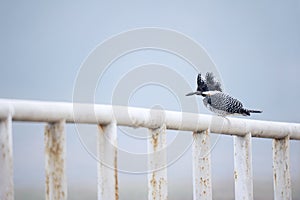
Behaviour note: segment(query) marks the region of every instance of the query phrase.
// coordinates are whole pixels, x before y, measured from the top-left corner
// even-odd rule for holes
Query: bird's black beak
[[[195,95],[200,95],[202,93],[198,91],[194,92],[191,92],[185,95],[187,96],[191,96],[197,94]]]

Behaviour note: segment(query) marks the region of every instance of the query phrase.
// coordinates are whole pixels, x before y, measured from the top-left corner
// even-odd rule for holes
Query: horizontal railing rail
[[[193,199],[212,199],[212,191],[210,157],[210,133],[233,135],[234,141],[234,165],[235,199],[253,199],[252,155],[251,138],[256,137],[271,138],[273,142],[273,165],[274,199],[291,199],[291,186],[289,156],[289,140],[300,140],[300,124],[256,120],[215,116],[200,114],[158,110],[132,107],[76,103],[33,101],[0,99],[0,199],[14,199],[12,137],[12,121],[46,122],[45,137],[46,199],[67,199],[67,182],[65,168],[65,157],[66,153],[65,140],[65,123],[76,123],[97,124],[99,129],[97,151],[99,157],[115,169],[109,168],[100,162],[98,164],[98,199],[118,199],[117,142],[117,126],[143,127],[148,128],[151,135],[148,144],[148,149],[152,154],[148,159],[148,168],[151,169],[148,175],[148,199],[168,199],[167,184],[167,168],[156,170],[158,166],[166,166],[167,154],[160,151],[166,144],[166,129],[189,131],[193,133],[194,141],[192,145],[193,179]],[[115,145],[112,149],[108,142]]]
[[[212,132],[222,134],[242,136],[251,131],[252,137],[277,138],[283,138],[289,134],[290,139],[300,140],[300,124],[246,119],[214,116],[210,115],[172,111],[165,111],[133,107],[90,104],[71,103],[59,102],[31,101],[0,99],[0,119],[3,119],[10,115],[14,121],[45,122],[55,122],[63,119],[68,123],[104,124],[105,125],[111,123],[114,119],[119,126],[142,127],[154,129],[159,127],[164,123],[167,129],[200,132],[208,129]]]

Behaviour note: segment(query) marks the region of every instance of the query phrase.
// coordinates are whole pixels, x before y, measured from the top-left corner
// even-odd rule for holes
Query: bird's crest
[[[205,81],[207,85],[209,91],[218,91],[222,92],[221,85],[219,81],[215,79],[215,78],[212,72],[207,72],[205,77],[206,81]]]
[[[199,73],[197,79],[197,91],[202,93],[203,92],[208,91],[208,87],[205,81],[205,80],[202,79],[201,74],[202,73]]]
[[[222,90],[220,82],[217,80],[212,72],[207,72],[204,80],[199,72],[197,79],[197,91],[203,93],[203,92],[212,91],[217,91],[222,92]]]
[[[221,85],[219,81],[215,79],[215,78],[212,72],[207,72],[204,80],[199,72],[197,79],[197,91],[186,94],[186,96],[196,95],[200,95],[204,96],[208,95],[204,92],[211,91],[215,91],[222,92]]]

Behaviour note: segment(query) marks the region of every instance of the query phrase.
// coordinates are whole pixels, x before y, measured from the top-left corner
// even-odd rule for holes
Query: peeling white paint
[[[167,145],[166,138],[166,126],[162,124],[162,127],[155,129],[149,129],[150,136],[148,140],[148,171],[149,169],[148,176],[148,200],[168,200],[167,177],[167,158],[166,149]]]
[[[192,147],[193,177],[193,199],[196,200],[211,200],[212,198],[212,187],[211,170],[210,149],[211,151],[210,144],[210,134],[209,130],[205,130],[207,131],[199,132],[200,133],[194,132],[193,135],[194,140],[193,143]]]
[[[12,120],[10,114],[6,119],[0,120],[0,199],[3,200],[13,200],[14,198],[14,193],[13,172],[13,156],[12,135]]]
[[[282,139],[273,139],[273,175],[274,195],[274,199],[277,200],[290,200],[292,199],[291,186],[290,167],[289,150],[289,138],[288,136]]]
[[[234,136],[234,169],[235,191],[235,199],[252,200],[253,198],[253,185],[252,164],[252,156],[251,133],[249,133],[244,136]]]
[[[97,165],[98,169],[98,200],[104,200],[108,199],[113,200],[119,200],[118,185],[117,150],[117,127],[115,122],[113,122],[108,125],[102,126],[104,125],[98,125],[99,130],[98,137],[97,149],[98,153],[98,161]]]
[[[155,112],[161,113],[162,111],[160,110],[119,106],[70,103],[33,101],[14,100],[0,99],[0,118],[6,118],[7,114],[7,110],[12,109],[14,112],[12,117],[14,121],[55,122],[64,119],[70,123],[104,124],[109,124],[112,120],[116,120],[117,125],[151,128],[152,129],[159,128],[160,124],[165,124],[167,129],[200,132],[209,128],[212,133],[243,136],[250,131],[253,137],[276,138],[279,139],[289,135],[291,139],[295,139],[300,140],[300,124],[256,120],[252,120],[243,118],[233,118],[227,117],[226,119],[222,117],[191,113],[186,113],[171,111],[163,111],[165,116],[161,118],[163,122],[157,122]],[[211,126],[212,116],[214,120],[214,126]]]
[[[58,121],[60,122],[50,123],[45,127],[45,135],[44,139],[45,145],[45,166],[46,184],[45,188],[46,192],[46,200],[67,200],[67,189],[66,166],[66,152],[65,129],[65,121],[63,120]]]
[[[148,143],[149,162],[148,187],[148,199],[168,199],[167,180],[167,157],[165,148],[166,144],[166,129],[181,130],[193,132],[194,140],[192,148],[193,158],[193,199],[212,199],[212,190],[210,162],[210,142],[209,138],[210,132],[230,135],[234,135],[235,193],[236,199],[253,199],[253,187],[251,151],[251,137],[273,138],[273,162],[274,198],[281,200],[292,199],[289,159],[289,139],[300,140],[300,124],[220,117],[216,116],[139,108],[104,105],[82,104],[13,100],[0,99],[0,199],[14,199],[13,173],[12,134],[11,126],[12,121],[49,122],[45,129],[46,199],[67,199],[67,184],[65,168],[65,154],[66,148],[64,127],[66,123],[84,123],[99,124],[98,145],[98,154],[100,162],[98,164],[98,199],[119,199],[118,186],[117,155],[117,125],[148,128],[151,136]]]

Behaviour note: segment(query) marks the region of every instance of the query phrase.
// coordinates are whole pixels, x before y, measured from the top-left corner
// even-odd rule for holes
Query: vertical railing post
[[[97,149],[98,153],[98,164],[97,162],[98,170],[98,200],[104,200],[108,199],[113,200],[119,200],[118,185],[118,179],[117,156],[117,126],[115,122],[113,122],[107,125],[98,125],[99,130],[98,137]]]
[[[164,124],[162,127],[155,129],[149,129],[150,134],[150,138],[148,140],[148,167],[149,171],[148,176],[148,200],[164,200],[168,199],[167,180],[167,165],[166,144],[167,146],[166,139],[166,127]]]
[[[14,199],[14,194],[13,173],[13,155],[12,134],[12,119],[9,115],[6,119],[0,120],[0,199],[3,200],[10,200]]]
[[[235,191],[235,199],[252,200],[253,198],[253,185],[252,164],[252,156],[251,137],[251,133],[249,133],[244,136],[234,136],[234,169]]]
[[[64,127],[65,129],[65,120],[60,120],[62,121],[47,124],[45,128],[45,135],[44,139],[45,143],[45,154],[46,188],[46,200],[63,200],[67,199],[67,190],[66,167],[66,149],[65,132]]]
[[[274,194],[274,199],[277,200],[288,200],[292,199],[291,186],[290,170],[289,151],[289,136],[284,137],[286,138],[280,139],[273,139],[273,172]]]
[[[193,167],[193,199],[196,200],[211,200],[212,198],[212,189],[211,172],[211,168],[210,163],[211,165],[210,156],[210,133],[209,129],[202,132],[196,133],[198,132],[194,132],[193,135],[194,140],[192,145]]]

